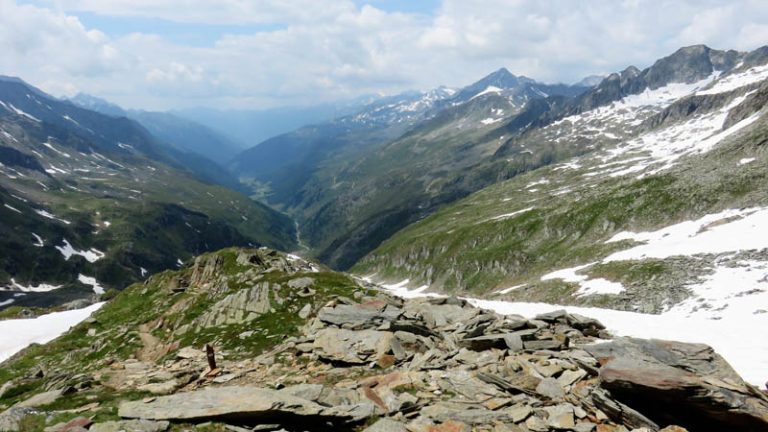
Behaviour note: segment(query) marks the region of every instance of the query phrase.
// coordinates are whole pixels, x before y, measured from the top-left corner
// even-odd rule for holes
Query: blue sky
[[[199,106],[258,108],[285,105],[307,105],[375,93],[390,94],[411,89],[425,90],[441,85],[461,87],[500,67],[543,81],[572,83],[587,75],[607,73],[635,65],[642,68],[682,46],[703,43],[714,47],[750,50],[768,43],[768,1],[753,0],[339,0],[0,0],[0,74],[15,75],[59,96],[84,91],[132,108],[166,109]]]

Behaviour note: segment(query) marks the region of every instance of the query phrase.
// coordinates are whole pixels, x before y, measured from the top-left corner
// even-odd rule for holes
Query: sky
[[[310,105],[374,94],[392,94],[407,90],[426,90],[441,85],[464,86],[499,68],[542,81],[572,83],[588,75],[609,73],[633,65],[643,67],[683,46],[701,43],[720,49],[751,50],[768,43],[768,0],[28,0],[0,0],[0,75],[17,76],[59,97],[83,92],[102,97],[126,107],[159,110],[207,106],[234,109]]]

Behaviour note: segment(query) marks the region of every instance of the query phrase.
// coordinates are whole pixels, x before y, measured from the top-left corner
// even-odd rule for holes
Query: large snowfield
[[[615,335],[709,344],[731,364],[738,373],[748,382],[762,387],[768,379],[768,338],[764,332],[768,327],[768,313],[760,314],[746,313],[742,310],[734,309],[729,313],[724,313],[716,320],[701,316],[682,313],[677,309],[658,315],[645,314],[597,308],[567,306],[539,303],[513,302],[466,298],[472,305],[504,314],[515,314],[530,318],[542,313],[561,309],[598,319]],[[439,295],[426,292],[426,285],[412,290],[407,288],[408,280],[395,284],[381,286],[396,295],[406,298],[412,298]]]
[[[105,303],[97,303],[85,308],[47,314],[31,319],[17,319],[0,321],[0,362],[5,360],[34,342],[42,344],[52,340],[64,333],[73,326],[84,320]]]

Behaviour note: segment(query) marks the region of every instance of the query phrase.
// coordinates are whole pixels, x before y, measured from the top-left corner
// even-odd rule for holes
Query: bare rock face
[[[744,382],[725,360],[706,345],[654,340],[621,338],[608,343],[584,347],[603,365],[600,369],[601,386],[609,391],[613,397],[639,411],[660,425],[678,424],[694,431],[725,430],[736,430],[748,432],[768,431],[768,398],[758,390]]]
[[[218,274],[223,264],[223,260],[221,256],[217,255],[211,255],[207,256],[202,256],[195,259],[193,266],[193,272],[190,281],[191,285],[205,285],[214,279]]]
[[[241,290],[227,296],[218,302],[207,312],[196,320],[195,324],[200,327],[205,328],[231,324],[237,324],[251,321],[270,310],[270,288],[269,283],[264,282],[258,284],[250,289]]]

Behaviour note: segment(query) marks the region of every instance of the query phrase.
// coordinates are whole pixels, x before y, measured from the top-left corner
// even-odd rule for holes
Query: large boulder
[[[726,361],[706,345],[630,338],[620,338],[608,343],[598,344],[584,347],[601,363],[600,374],[601,386],[609,391],[613,397],[637,410],[661,426],[676,424],[692,430],[738,430],[744,432],[768,431],[768,398],[757,389],[745,383]]]
[[[363,364],[375,361],[391,351],[395,336],[389,332],[370,330],[353,331],[344,329],[327,328],[319,331],[316,335],[313,343],[314,351],[320,358],[330,361],[352,364]]]

